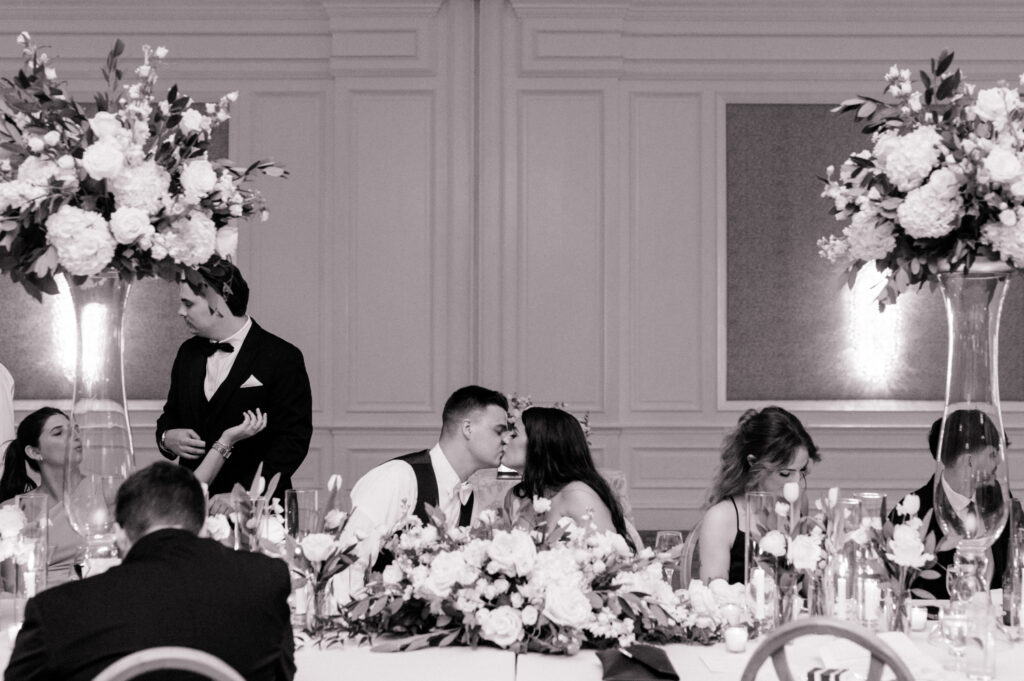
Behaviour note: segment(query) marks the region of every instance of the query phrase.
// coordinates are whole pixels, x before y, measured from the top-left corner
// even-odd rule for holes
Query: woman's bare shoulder
[[[737,519],[735,507],[730,499],[724,499],[711,506],[705,513],[702,523],[701,531],[707,536],[710,534],[731,530],[733,534],[737,529]]]

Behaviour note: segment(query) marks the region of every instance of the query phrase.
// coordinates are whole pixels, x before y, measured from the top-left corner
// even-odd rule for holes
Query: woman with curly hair
[[[725,578],[731,583],[743,582],[746,533],[746,493],[753,491],[764,491],[781,495],[783,487],[787,482],[798,482],[803,492],[811,463],[820,461],[818,450],[801,423],[793,414],[779,407],[769,406],[759,411],[750,409],[740,417],[737,427],[725,439],[719,468],[708,496],[707,510],[699,528],[700,578],[706,582],[716,578]]]

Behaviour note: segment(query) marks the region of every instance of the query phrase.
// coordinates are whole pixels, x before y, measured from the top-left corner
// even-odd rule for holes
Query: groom
[[[224,456],[224,465],[208,487],[211,495],[231,491],[236,482],[248,487],[252,483],[259,463],[263,464],[262,475],[268,482],[275,473],[281,474],[276,496],[291,488],[291,477],[307,455],[312,432],[311,389],[301,350],[261,328],[247,313],[249,289],[237,267],[228,261],[219,260],[186,274],[179,286],[181,304],[178,311],[194,336],[181,345],[173,365],[168,399],[157,422],[156,437],[162,453],[195,471],[204,456]],[[260,408],[267,416],[267,427],[261,432],[236,444],[232,450],[212,446],[225,429],[241,424],[244,411]]]
[[[390,460],[372,469],[355,484],[351,493],[352,515],[344,533],[348,536],[361,539],[356,549],[362,560],[349,573],[349,587],[358,587],[367,566],[383,567],[377,560],[382,540],[407,516],[415,515],[428,524],[427,504],[436,508],[444,515],[447,527],[468,526],[472,520],[473,498],[467,480],[475,471],[498,466],[509,439],[507,400],[500,392],[472,385],[457,389],[446,402],[442,416],[442,428],[438,443],[432,448]]]

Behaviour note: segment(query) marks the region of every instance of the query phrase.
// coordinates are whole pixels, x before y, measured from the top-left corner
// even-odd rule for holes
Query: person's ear
[[[43,457],[38,447],[27,445],[24,450],[28,457],[37,461],[41,461]]]
[[[119,524],[115,523],[115,542],[118,548],[121,553],[122,557],[130,550],[132,543],[124,530]]]
[[[472,424],[470,419],[463,419],[461,426],[460,431],[464,438],[468,440],[471,438]]]
[[[746,459],[748,466],[752,466],[755,462],[755,457],[751,454],[746,455]]]

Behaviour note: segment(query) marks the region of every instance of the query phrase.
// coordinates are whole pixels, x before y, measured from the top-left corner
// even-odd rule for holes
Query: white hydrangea
[[[4,182],[0,183],[0,213],[10,208],[20,210],[32,201],[38,198],[45,196],[46,192],[43,187],[27,182],[20,180],[16,180],[9,182]]]
[[[889,132],[880,135],[875,145],[874,153],[880,168],[901,191],[907,192],[919,186],[929,175],[946,151],[942,143],[941,137],[933,126],[923,126],[905,135]]]
[[[98,180],[114,179],[122,170],[125,163],[124,151],[115,144],[106,140],[102,140],[86,148],[82,158],[82,165],[91,178]]]
[[[116,206],[138,208],[144,210],[151,215],[158,213],[162,207],[164,199],[168,194],[171,178],[166,170],[150,159],[134,167],[127,168],[116,177],[111,184],[111,190],[114,195]]]
[[[1024,231],[1020,224],[1008,227],[996,222],[986,224],[982,229],[981,241],[989,245],[998,252],[1002,260],[1011,262],[1017,267],[1024,266]]]
[[[100,214],[68,205],[64,205],[46,220],[47,241],[56,248],[58,259],[62,267],[73,275],[93,275],[104,269],[113,259],[116,243],[107,226],[106,220]]]
[[[846,246],[850,259],[867,261],[885,258],[895,248],[896,244],[892,223],[888,221],[880,221],[861,212],[855,213],[850,225],[844,228],[843,232],[846,237]]]
[[[1003,183],[1012,183],[1024,174],[1024,168],[1018,155],[1014,150],[1000,146],[995,146],[985,158],[982,165],[992,182]]]
[[[169,230],[154,235],[154,245],[159,244],[175,262],[191,267],[196,267],[207,262],[214,253],[216,245],[216,229],[213,222],[202,213],[194,212],[187,217],[176,220]],[[155,258],[159,251],[154,248],[153,253]]]
[[[959,183],[954,173],[944,167],[933,173],[928,183],[908,193],[902,204],[897,209],[898,222],[908,234],[915,238],[936,238],[946,235],[957,226],[963,204],[963,199],[959,192]]]
[[[64,180],[74,178],[74,171],[62,168],[56,163],[48,159],[34,156],[27,156],[18,169],[17,179],[27,183],[41,187],[48,186],[52,177]]]

